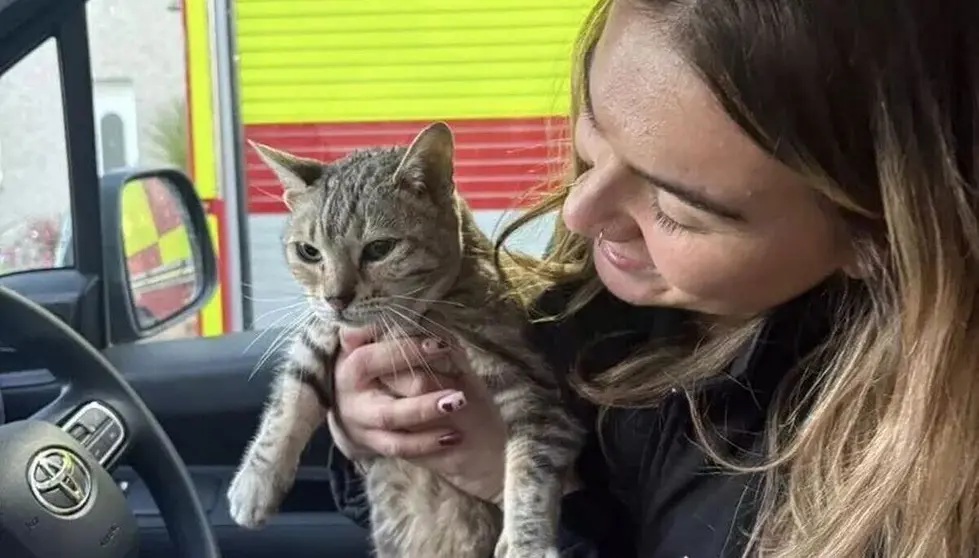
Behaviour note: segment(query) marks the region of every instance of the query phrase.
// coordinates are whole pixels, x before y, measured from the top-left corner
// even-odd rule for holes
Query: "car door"
[[[261,531],[246,531],[232,524],[224,495],[237,463],[256,427],[276,361],[272,354],[283,328],[252,331],[217,337],[159,338],[107,347],[107,325],[110,320],[104,294],[104,250],[111,249],[101,236],[98,168],[107,148],[134,145],[130,139],[118,138],[97,150],[97,124],[93,110],[92,42],[118,39],[123,50],[125,37],[145,33],[124,27],[93,31],[84,0],[0,0],[0,177],[0,284],[21,292],[58,315],[107,356],[125,376],[161,422],[189,467],[225,557],[244,558],[276,556],[356,558],[367,555],[366,533],[336,512],[326,474],[331,443],[324,430],[317,434],[303,458],[297,482],[278,515]],[[56,396],[59,388],[41,365],[0,348],[0,420],[23,420]],[[115,473],[141,526],[141,558],[173,558],[173,551],[155,505],[139,478],[124,466]],[[115,7],[139,4],[161,10],[157,17],[167,17],[172,1],[120,2]],[[126,124],[108,132],[133,129]]]

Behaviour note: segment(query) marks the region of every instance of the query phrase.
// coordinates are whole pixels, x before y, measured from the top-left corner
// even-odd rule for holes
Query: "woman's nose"
[[[595,237],[615,219],[620,203],[620,195],[615,187],[616,172],[608,166],[601,166],[589,170],[581,176],[571,188],[563,207],[563,219],[565,224],[572,232],[589,237]]]

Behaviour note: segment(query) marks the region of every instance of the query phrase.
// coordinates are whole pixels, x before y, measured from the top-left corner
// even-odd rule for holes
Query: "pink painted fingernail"
[[[457,433],[452,433],[441,436],[438,440],[439,445],[444,446],[450,446],[457,445],[461,440],[461,436]]]
[[[438,407],[442,412],[447,414],[458,410],[465,406],[467,402],[464,392],[456,392],[443,398],[438,401]]]

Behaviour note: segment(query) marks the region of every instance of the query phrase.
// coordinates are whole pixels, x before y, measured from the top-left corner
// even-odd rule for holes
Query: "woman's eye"
[[[299,258],[305,262],[310,263],[319,263],[322,259],[322,254],[318,249],[307,243],[297,243],[295,246],[296,253]]]
[[[382,239],[370,242],[364,246],[361,258],[363,262],[375,262],[384,258],[390,254],[399,241],[395,239]]]

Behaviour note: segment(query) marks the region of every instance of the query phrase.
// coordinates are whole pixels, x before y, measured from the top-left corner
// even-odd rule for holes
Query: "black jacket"
[[[586,488],[564,497],[560,541],[563,558],[739,558],[756,514],[757,477],[720,470],[695,443],[688,403],[680,393],[654,408],[639,410],[612,409],[602,423],[605,454],[592,433],[577,468]],[[786,380],[797,362],[828,335],[825,292],[819,288],[783,306],[723,376],[705,381],[694,390],[705,404],[708,427],[724,438],[728,455],[739,458],[760,450],[760,436],[775,389]],[[623,360],[651,337],[675,335],[686,322],[686,313],[674,310],[632,307],[604,293],[567,321],[542,323],[533,330],[534,340],[559,374],[565,374],[575,365],[585,372],[601,371]],[[368,510],[357,473],[336,449],[331,464],[331,480],[338,509],[362,526],[368,524]],[[571,289],[557,289],[544,294],[537,304],[545,312],[554,313],[566,304]],[[568,389],[568,401],[587,424],[595,424],[595,409],[577,399]]]

